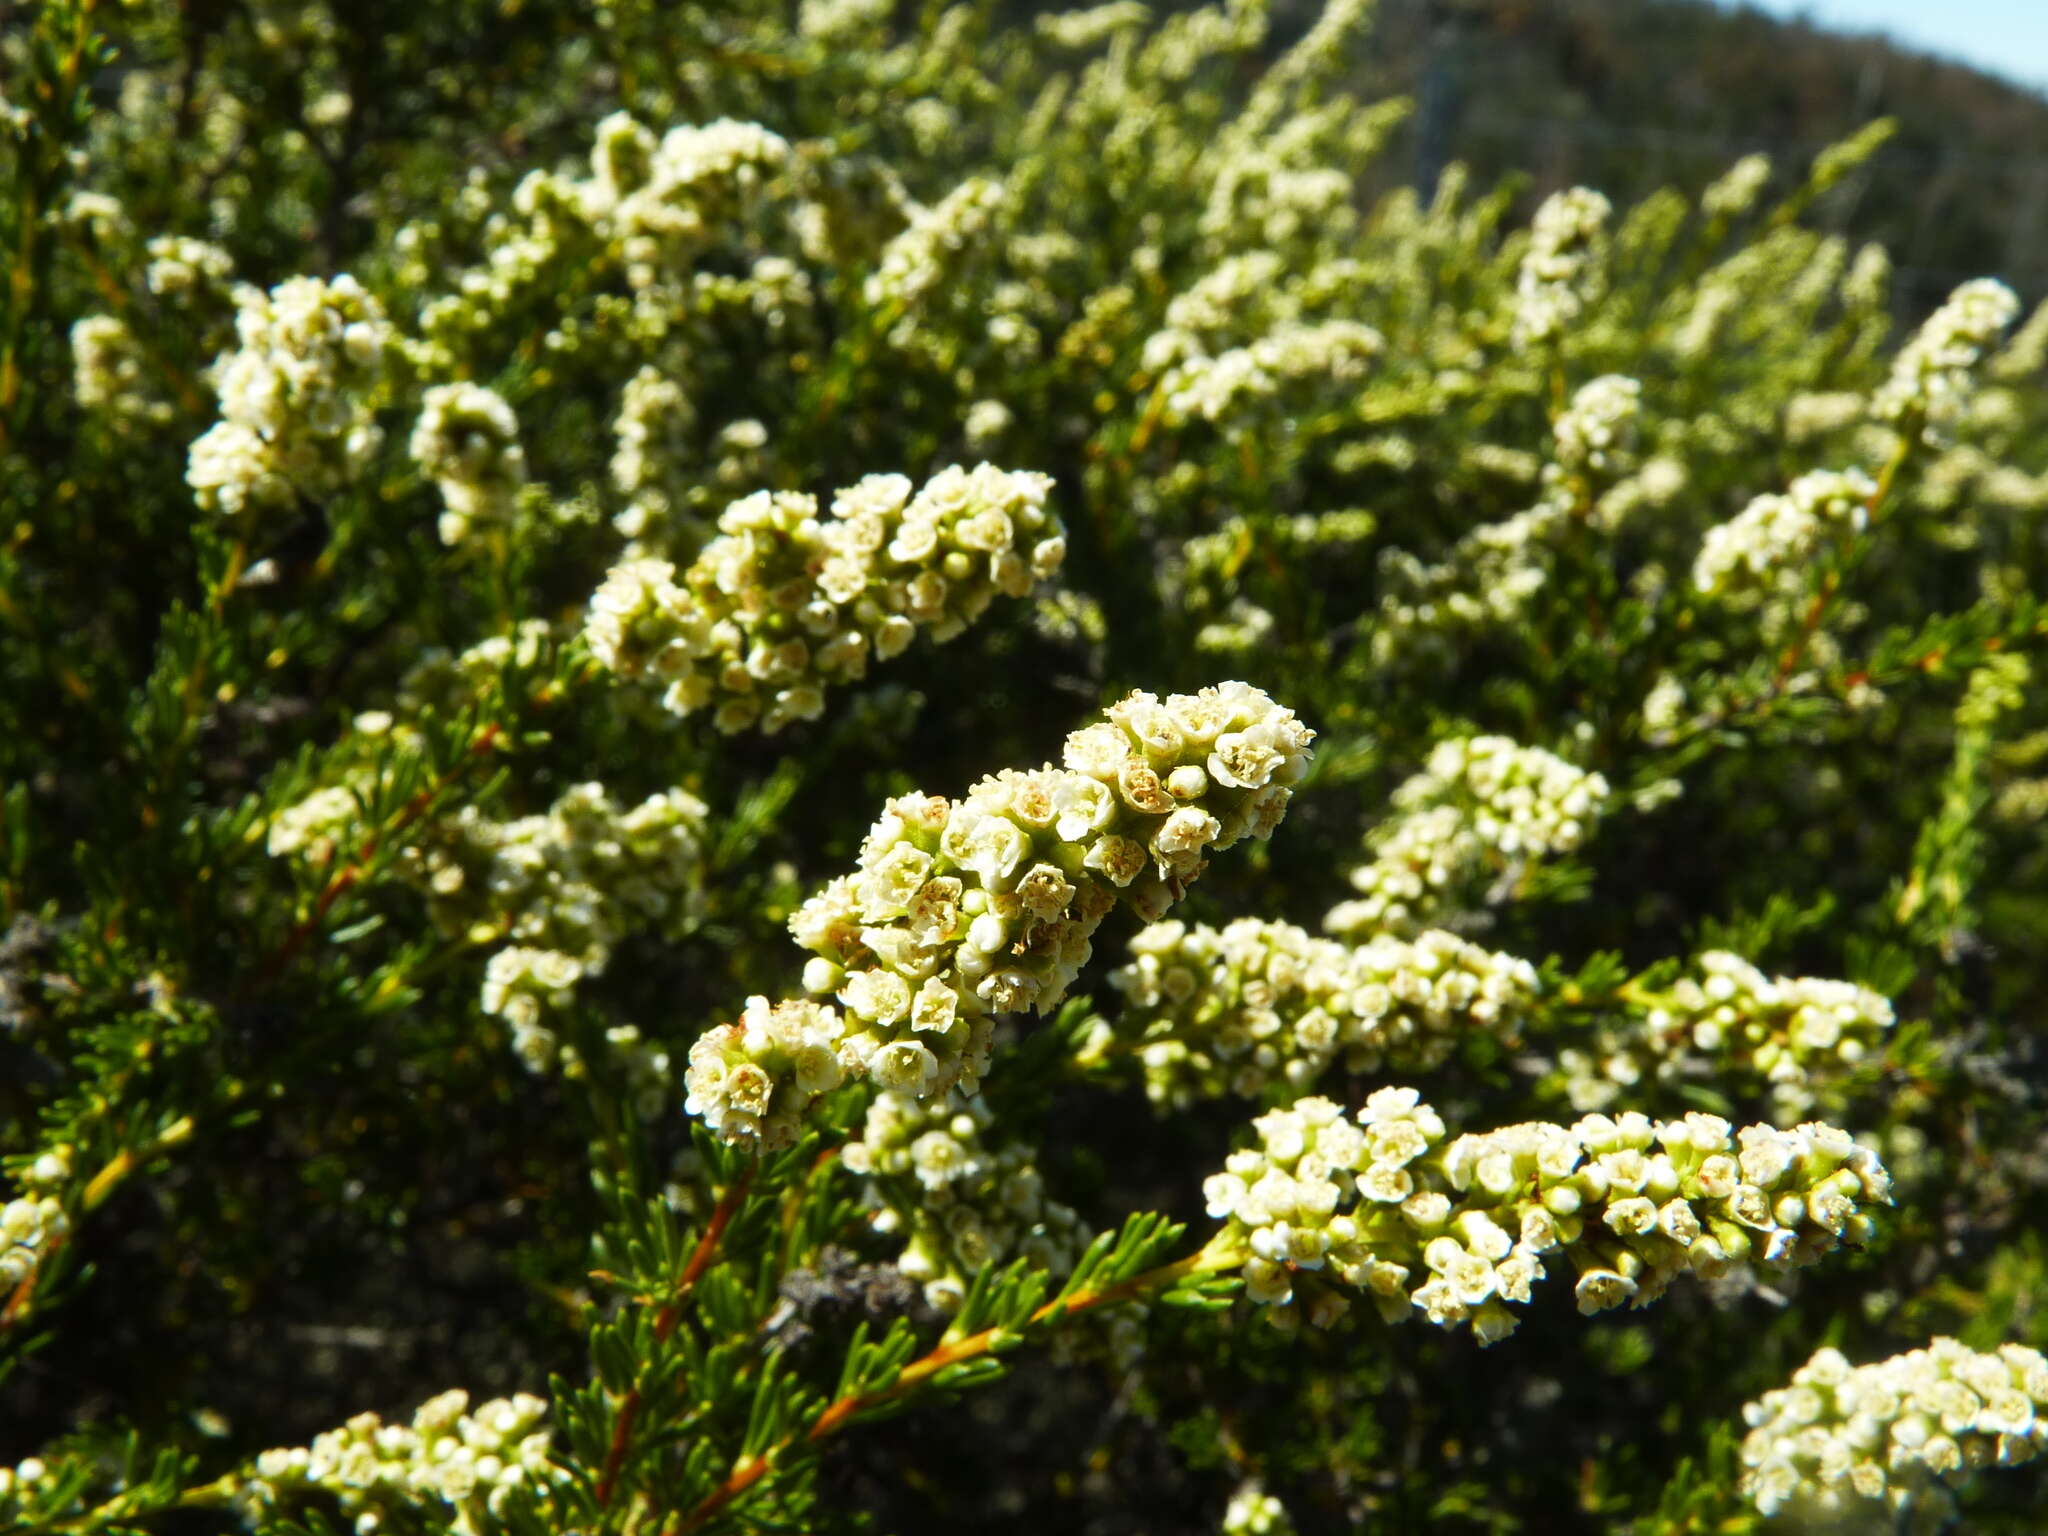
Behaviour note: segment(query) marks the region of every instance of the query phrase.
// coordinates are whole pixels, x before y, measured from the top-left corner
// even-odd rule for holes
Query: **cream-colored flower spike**
[[[1057,1279],[1068,1274],[1093,1235],[1072,1209],[1048,1197],[1030,1147],[1018,1141],[999,1142],[990,1135],[994,1119],[984,1099],[949,1095],[923,1100],[885,1091],[871,1103],[859,1137],[843,1147],[843,1166],[866,1179],[865,1196],[875,1231],[900,1236],[905,1244],[895,1263],[906,1277],[923,1285],[926,1301],[943,1312],[957,1312],[977,1271],[1021,1258]]]
[[[11,1290],[27,1279],[69,1232],[69,1224],[60,1204],[53,1198],[30,1193],[10,1201],[0,1211],[0,1286]]]
[[[834,497],[827,519],[808,494],[761,492],[732,504],[719,519],[720,534],[681,576],[667,560],[633,558],[614,568],[592,598],[583,634],[596,660],[623,678],[662,686],[664,707],[683,717],[710,708],[717,730],[732,734],[757,725],[768,734],[821,713],[827,688],[863,677],[870,659],[888,660],[904,650],[921,629],[943,644],[980,617],[998,594],[1022,597],[1059,567],[1065,555],[1064,529],[1047,504],[1049,477],[982,464],[971,471],[949,466],[917,490],[901,475],[872,475]]]
[[[373,418],[374,395],[384,376],[385,354],[393,332],[375,299],[345,273],[330,281],[309,277],[291,277],[266,294],[250,287],[239,295],[238,349],[222,355],[212,370],[223,420],[191,444],[186,477],[202,510],[232,516],[263,508],[289,507],[298,496],[317,499],[340,491],[364,470],[382,440]]]
[[[1254,1120],[1263,1145],[1234,1153],[1204,1187],[1210,1214],[1227,1222],[1219,1241],[1242,1252],[1246,1295],[1291,1323],[1298,1289],[1313,1321],[1333,1317],[1349,1304],[1324,1276],[1367,1295],[1390,1323],[1418,1310],[1440,1326],[1469,1323],[1483,1344],[1497,1342],[1518,1325],[1507,1303],[1523,1303],[1557,1257],[1570,1258],[1581,1313],[1652,1302],[1688,1270],[1710,1278],[1744,1264],[1771,1270],[1811,1263],[1843,1243],[1861,1244],[1872,1229],[1862,1205],[1889,1202],[1889,1179],[1874,1155],[1838,1129],[1812,1122],[1787,1132],[1756,1124],[1736,1132],[1729,1122],[1703,1113],[1656,1124],[1640,1114],[1586,1117],[1572,1126],[1528,1123],[1449,1141],[1443,1119],[1411,1088],[1389,1087],[1372,1094],[1354,1122],[1327,1098],[1308,1098]]]
[[[1004,210],[1008,197],[1000,183],[977,177],[968,179],[933,206],[916,208],[908,225],[884,249],[879,265],[863,285],[867,304],[892,313],[916,306],[943,280],[950,264],[958,260],[958,253],[972,245]]]
[[[1994,279],[1982,278],[1963,283],[1896,355],[1890,377],[1872,399],[1872,414],[1881,420],[1903,424],[1918,421],[1923,439],[1937,444],[1945,440],[1964,414],[1976,387],[1975,371],[2019,311],[2019,300],[2007,286]]]
[[[1400,784],[1390,799],[1395,812],[1368,836],[1374,860],[1353,870],[1349,878],[1360,897],[1340,903],[1326,914],[1322,927],[1341,938],[1389,930],[1404,933],[1475,893],[1470,889],[1481,877],[1576,850],[1598,823],[1611,793],[1605,776],[1582,770],[1542,748],[1524,747],[1503,736],[1477,736],[1440,742],[1422,771]]]
[[[1959,1472],[2031,1462],[2048,1444],[2048,1360],[2033,1349],[2009,1343],[1983,1354],[1945,1336],[1920,1349],[1854,1368],[1838,1350],[1824,1347],[1793,1375],[1791,1383],[1744,1407],[1749,1432],[1742,1443],[1742,1491],[1766,1516],[1783,1510],[1838,1517],[1879,1499],[1897,1511]]]
[[[1810,561],[1823,542],[1845,528],[1859,532],[1864,526],[1878,485],[1860,470],[1814,471],[1796,478],[1784,494],[1767,493],[1754,498],[1740,515],[1709,529],[1694,565],[1693,584],[1699,592],[1737,607],[1754,605],[1770,592],[1809,579]]]
[[[1606,196],[1581,186],[1554,193],[1538,209],[1531,226],[1531,240],[1519,269],[1512,337],[1517,347],[1556,341],[1596,295],[1603,275],[1607,225],[1613,208]]]
[[[508,524],[527,473],[517,419],[509,403],[494,391],[468,381],[428,388],[409,445],[411,457],[442,493],[446,510],[440,516],[437,530],[444,545],[458,545],[473,528]]]
[[[1135,692],[1067,740],[1062,765],[984,778],[957,801],[918,792],[891,800],[863,844],[857,872],[832,880],[791,918],[791,933],[814,957],[804,969],[805,989],[840,1003],[752,1000],[744,1020],[712,1029],[691,1050],[686,1107],[729,1139],[759,1138],[770,1147],[793,1140],[804,1105],[848,1075],[869,1077],[886,1090],[926,1099],[958,1085],[972,1094],[986,1065],[996,1016],[1055,1007],[1090,956],[1093,931],[1121,901],[1149,920],[1162,916],[1217,851],[1275,829],[1308,762],[1313,732],[1257,688],[1235,682],[1165,699]]]
[[[1179,1108],[1229,1094],[1256,1099],[1278,1082],[1292,1095],[1307,1091],[1339,1058],[1348,1071],[1423,1072],[1441,1064],[1466,1036],[1483,1033],[1511,1041],[1540,991],[1537,974],[1528,962],[1483,949],[1445,931],[1429,930],[1410,941],[1383,934],[1358,947],[1320,938],[1290,924],[1243,918],[1220,929],[1168,920],[1150,925],[1131,939],[1132,960],[1109,977],[1125,1001],[1114,1024],[1102,1023],[1080,1056],[1084,1063],[1119,1052],[1134,1054],[1142,1065],[1147,1094],[1156,1106]]]
[[[1774,1116],[1795,1118],[1829,1106],[1849,1072],[1880,1055],[1896,1017],[1889,1001],[1869,989],[1846,981],[1809,977],[1769,977],[1735,953],[1710,950],[1698,958],[1699,979],[1683,978],[1664,993],[1636,997],[1640,1011],[1623,1021],[1602,1022],[1589,1045],[1559,1051],[1559,1079],[1575,1110],[1605,1110],[1640,1084],[1712,1083],[1732,1096],[1767,1088]]]
[[[343,1513],[357,1516],[356,1529],[367,1533],[382,1528],[382,1516],[430,1499],[452,1506],[457,1532],[489,1528],[516,1490],[541,1486],[562,1476],[549,1455],[551,1433],[544,1423],[549,1404],[530,1393],[489,1401],[470,1411],[468,1394],[458,1389],[441,1394],[419,1407],[409,1425],[387,1424],[375,1413],[358,1414],[340,1428],[318,1435],[308,1447],[278,1448],[262,1453],[235,1493],[235,1502],[255,1529],[287,1493],[315,1488],[335,1496]]]

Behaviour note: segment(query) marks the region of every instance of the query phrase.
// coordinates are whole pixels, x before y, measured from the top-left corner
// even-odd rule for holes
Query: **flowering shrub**
[[[2048,994],[2048,707],[2032,684],[2048,499],[2048,316],[1986,278],[1924,318],[1894,313],[1887,253],[1832,233],[1882,125],[1799,166],[1747,157],[1715,183],[1620,207],[1590,188],[1530,199],[1447,170],[1429,195],[1372,192],[1404,108],[1349,94],[1372,22],[1364,0],[1293,18],[1254,0],[1158,14],[1128,1],[1025,19],[992,6],[270,1],[173,8],[40,0],[0,40],[0,757],[0,1361],[0,1520],[26,1532],[458,1532],[465,1536],[894,1528],[1740,1532],[1818,1518],[1861,1529],[2037,1530],[2041,1440]]]

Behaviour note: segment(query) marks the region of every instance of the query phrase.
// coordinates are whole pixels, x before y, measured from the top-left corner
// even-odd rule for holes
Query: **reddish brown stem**
[[[26,1311],[35,1290],[37,1279],[44,1266],[53,1261],[64,1240],[58,1236],[38,1255],[36,1263],[17,1285],[0,1313],[0,1329],[11,1329]]]
[[[667,1529],[663,1536],[688,1536],[761,1481],[775,1465],[777,1457],[799,1442],[816,1445],[839,1431],[858,1414],[912,1393],[946,1368],[993,1353],[1007,1331],[993,1327],[940,1345],[903,1369],[889,1386],[865,1393],[851,1392],[828,1405],[806,1431],[788,1436],[759,1455],[742,1456],[724,1482]],[[1162,1289],[1189,1274],[1232,1267],[1238,1256],[1205,1248],[1192,1255],[1099,1290],[1046,1303],[1035,1310],[1023,1326],[1030,1327],[1060,1313],[1073,1314],[1124,1301],[1151,1290]]]
[[[671,1295],[655,1318],[654,1336],[657,1346],[667,1343],[680,1323],[684,1303],[700,1278],[713,1262],[720,1242],[736,1211],[747,1196],[755,1171],[751,1165],[743,1171],[718,1202]],[[605,1463],[596,1488],[596,1498],[600,1508],[610,1505],[643,1401],[637,1387],[630,1388],[621,1401]]]

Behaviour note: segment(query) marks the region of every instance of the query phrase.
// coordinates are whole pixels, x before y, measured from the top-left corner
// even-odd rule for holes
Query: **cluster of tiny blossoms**
[[[468,1536],[492,1524],[485,1516],[499,1516],[514,1490],[553,1480],[558,1474],[549,1459],[550,1435],[542,1425],[548,1404],[529,1394],[489,1401],[470,1413],[468,1394],[458,1388],[431,1399],[417,1410],[410,1426],[387,1424],[374,1412],[357,1415],[340,1428],[318,1435],[310,1446],[264,1451],[238,1490],[237,1501],[252,1529],[268,1522],[277,1506],[289,1497],[317,1491],[335,1497],[344,1513],[356,1516],[356,1530],[366,1534],[379,1529],[386,1514],[432,1499],[452,1507],[456,1536]]]
[[[1225,1509],[1221,1528],[1224,1536],[1291,1536],[1295,1528],[1284,1505],[1255,1479],[1242,1483],[1233,1493]]]
[[[191,445],[186,476],[202,509],[227,515],[331,495],[354,481],[382,444],[372,411],[391,330],[374,298],[346,273],[331,280],[292,277],[266,295],[251,287],[240,291],[237,323],[239,349],[223,355],[213,371],[223,419]]]
[[[145,247],[150,258],[144,279],[151,293],[160,297],[181,295],[220,287],[233,277],[234,259],[224,248],[210,242],[184,236],[159,236],[150,239]]]
[[[1551,195],[1539,208],[1532,223],[1530,242],[1518,274],[1512,337],[1516,347],[1551,342],[1560,337],[1593,298],[1612,204],[1602,194],[1585,188],[1573,188]]]
[[[56,1199],[30,1195],[11,1200],[0,1211],[0,1294],[9,1293],[37,1270],[57,1243],[62,1242],[69,1231],[68,1220]]]
[[[430,916],[441,933],[479,945],[501,945],[485,965],[481,1007],[511,1025],[514,1049],[532,1070],[553,1064],[559,1044],[545,1018],[568,1004],[579,981],[603,972],[617,943],[634,931],[651,927],[677,933],[695,916],[700,901],[707,806],[685,791],[670,789],[629,808],[619,805],[600,782],[572,786],[545,813],[500,821],[471,806],[433,825],[400,855],[398,871],[426,894]],[[324,867],[363,841],[360,774],[350,783],[325,786],[274,816],[268,832],[268,852]],[[366,716],[368,739],[392,732],[402,748],[411,734],[380,716]]]
[[[557,1039],[544,1018],[567,1003],[576,983],[607,968],[614,946],[629,933],[646,926],[677,932],[695,914],[700,897],[707,806],[683,790],[667,790],[629,808],[619,806],[600,783],[573,786],[544,814],[497,822],[468,808],[412,859],[413,874],[429,893],[438,926],[476,942],[510,939],[486,964],[481,999],[484,1012],[504,1018],[512,1028],[514,1048],[530,1067],[540,1069],[553,1062]]]
[[[1966,412],[1974,387],[1974,370],[2019,311],[2019,300],[2005,284],[1992,279],[1975,279],[1960,286],[1895,356],[1890,377],[1873,398],[1872,412],[1878,419],[1898,424],[1918,421],[1923,438],[1932,443],[1942,442]]]
[[[1396,814],[1371,834],[1372,861],[1351,871],[1350,881],[1360,895],[1331,909],[1324,919],[1325,930],[1346,938],[1385,929],[1407,931],[1454,900],[1479,877],[1575,850],[1600,818],[1611,791],[1604,776],[1579,769],[1544,749],[1520,746],[1505,736],[1479,736],[1442,741],[1433,751],[1424,770],[1403,783],[1391,797]]]
[[[1321,378],[1341,383],[1358,380],[1384,343],[1378,332],[1358,322],[1340,319],[1311,324],[1290,322],[1248,346],[1228,349],[1214,357],[1200,352],[1176,362],[1159,384],[1163,419],[1171,425],[1197,418],[1212,424],[1230,425],[1250,402],[1273,396],[1283,383]]]
[[[464,382],[428,388],[410,443],[410,455],[441,492],[445,506],[437,528],[443,544],[458,545],[474,527],[509,524],[520,490],[526,479],[526,461],[518,439],[518,422],[509,404],[495,391],[473,383]]]
[[[576,203],[597,228],[620,245],[632,287],[646,289],[669,277],[726,225],[743,218],[790,161],[789,142],[760,124],[723,118],[707,124],[674,125],[659,137],[621,111],[599,123],[592,153],[593,178],[570,188]]]
[[[933,206],[916,208],[908,225],[883,250],[878,268],[864,281],[864,298],[871,307],[893,316],[916,307],[945,278],[953,262],[988,230],[1007,204],[1002,185],[982,178],[970,178]]]
[[[1544,471],[1546,486],[1574,475],[1610,472],[1633,450],[1641,414],[1641,386],[1638,380],[1622,375],[1603,375],[1580,387],[1553,425],[1553,454]]]
[[[1058,568],[1065,554],[1064,530],[1046,503],[1050,479],[982,464],[971,471],[949,466],[918,491],[901,475],[872,475],[834,497],[828,521],[808,494],[761,492],[730,505],[718,522],[720,533],[681,577],[667,560],[634,557],[613,568],[590,602],[584,633],[593,656],[619,677],[662,685],[664,707],[683,717],[711,706],[715,728],[731,734],[758,725],[767,733],[822,713],[826,688],[863,677],[871,655],[884,661],[902,652],[921,629],[943,644],[981,616],[998,593],[1020,597]]]
[[[1767,1515],[1788,1508],[1826,1516],[1850,1512],[1864,1501],[1880,1500],[1900,1511],[1939,1481],[1959,1472],[2033,1461],[2048,1442],[2048,1360],[2031,1348],[2006,1343],[1990,1354],[1975,1351],[1951,1338],[1936,1338],[1929,1346],[1855,1368],[1834,1348],[1823,1348],[1793,1375],[1791,1383],[1744,1407],[1750,1430],[1741,1447],[1743,1492]]]
[[[121,422],[167,423],[175,414],[172,403],[158,391],[159,374],[143,346],[125,321],[109,314],[87,316],[73,324],[70,334],[74,368],[74,392],[78,405],[86,411],[104,413]]]
[[[991,1113],[984,1100],[953,1093],[926,1100],[884,1091],[870,1105],[859,1140],[847,1143],[841,1157],[847,1169],[868,1177],[867,1197],[875,1230],[906,1238],[896,1266],[924,1287],[925,1298],[941,1311],[956,1311],[973,1276],[988,1264],[1002,1265],[1020,1257],[1057,1278],[1066,1274],[1093,1235],[1071,1208],[1048,1198],[1030,1150],[1020,1143],[990,1145]]]
[[[1441,1064],[1463,1039],[1480,1032],[1511,1041],[1538,992],[1537,972],[1525,961],[1490,952],[1437,929],[1409,941],[1382,934],[1356,949],[1284,923],[1245,918],[1220,929],[1168,920],[1145,927],[1131,941],[1132,960],[1109,976],[1124,1002],[1114,1026],[1101,1023],[1082,1060],[1122,1047],[1137,1054],[1153,1104],[1178,1108],[1229,1094],[1256,1099],[1278,1083],[1290,1097],[1307,1091],[1340,1056],[1348,1071],[1422,1072]]]
[[[753,1000],[742,1020],[709,1031],[691,1048],[687,1108],[730,1139],[758,1136],[772,1146],[792,1139],[804,1104],[848,1075],[872,1077],[881,1088],[925,1099],[960,1084],[971,1094],[985,1068],[998,1015],[1055,1007],[1089,958],[1094,929],[1122,900],[1149,921],[1162,915],[1217,851],[1273,832],[1307,763],[1312,732],[1259,689],[1228,682],[1193,695],[1132,694],[1066,740],[1063,766],[1001,773],[978,782],[958,801],[918,792],[891,800],[862,845],[858,871],[832,880],[791,917],[791,935],[814,956],[803,972],[807,992],[835,995],[847,1012],[817,1002]]]
[[[584,266],[578,280],[588,280],[592,263],[615,264],[634,295],[632,317],[636,326],[660,332],[673,322],[675,304],[689,294],[693,263],[711,246],[751,222],[759,204],[778,192],[792,153],[786,140],[757,124],[721,119],[705,125],[677,125],[659,137],[621,111],[598,124],[587,179],[536,170],[519,182],[510,211],[494,214],[484,226],[485,260],[457,275],[452,290],[423,305],[421,360],[433,369],[449,369],[469,342],[489,335],[508,312],[565,280],[570,262]],[[544,338],[550,350],[572,350],[576,338],[567,327],[556,327]],[[421,245],[420,229],[410,225],[397,236],[401,251]]]
[[[1815,1123],[1788,1132],[1757,1124],[1735,1132],[1725,1119],[1698,1113],[1658,1124],[1638,1114],[1586,1117],[1570,1127],[1532,1122],[1445,1142],[1445,1122],[1410,1088],[1388,1087],[1373,1093],[1353,1123],[1328,1099],[1309,1098],[1255,1120],[1262,1146],[1237,1152],[1203,1186],[1210,1214],[1227,1220],[1226,1239],[1242,1250],[1246,1293],[1255,1303],[1290,1308],[1305,1276],[1327,1274],[1367,1295],[1390,1323],[1419,1310],[1439,1326],[1469,1323],[1482,1343],[1497,1342],[1517,1326],[1506,1304],[1527,1302],[1550,1257],[1568,1256],[1578,1276],[1575,1298],[1582,1314],[1653,1301],[1688,1270],[1710,1279],[1747,1263],[1771,1269],[1813,1262],[1842,1243],[1861,1244],[1872,1229],[1862,1204],[1888,1201],[1889,1180],[1874,1155],[1840,1130]],[[1321,1284],[1309,1282],[1309,1316],[1320,1323],[1343,1311],[1345,1300]]]
[[[1558,1054],[1565,1089],[1575,1110],[1603,1110],[1647,1079],[1669,1085],[1699,1083],[1735,1093],[1752,1084],[1768,1088],[1774,1113],[1784,1117],[1810,1113],[1829,1085],[1879,1052],[1896,1019],[1890,1002],[1866,987],[1824,978],[1769,977],[1733,952],[1713,951],[1699,956],[1700,977],[1683,979],[1625,1023],[1602,1026],[1591,1048],[1568,1048]]]
[[[682,496],[676,472],[687,459],[688,436],[697,419],[695,409],[681,385],[652,366],[643,366],[624,386],[613,428],[617,446],[609,465],[612,481],[628,499],[628,507],[614,518],[614,526],[632,539],[681,520]]]
[[[1841,530],[1861,531],[1878,487],[1865,473],[1853,469],[1844,471],[1814,471],[1796,478],[1786,492],[1760,494],[1737,516],[1708,530],[1693,568],[1693,584],[1697,590],[1735,606],[1752,606],[1788,582],[1804,581],[1810,560],[1827,538]]]
[[[1739,159],[1719,178],[1703,191],[1700,200],[1701,210],[1712,218],[1733,219],[1748,212],[1768,183],[1772,169],[1770,157],[1760,153],[1752,153]]]

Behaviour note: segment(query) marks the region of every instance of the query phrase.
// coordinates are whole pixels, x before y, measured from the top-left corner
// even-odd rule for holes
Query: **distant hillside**
[[[1697,189],[1740,154],[1762,149],[1783,168],[1805,164],[1817,150],[1880,115],[1898,118],[1901,130],[1868,173],[1842,189],[1820,216],[1858,239],[1883,239],[1901,268],[1901,297],[1909,309],[1931,304],[1965,276],[2001,275],[2032,299],[2048,291],[2048,98],[1967,68],[1894,47],[1879,37],[1846,35],[1704,0],[1381,0],[1366,74],[1372,90],[1414,97],[1418,109],[1388,171],[1428,184],[1444,163],[1461,159],[1487,177],[1520,170],[1532,176],[1532,194],[1580,181],[1628,201],[1664,183]],[[1302,25],[1315,6],[1289,3],[1281,29]]]

